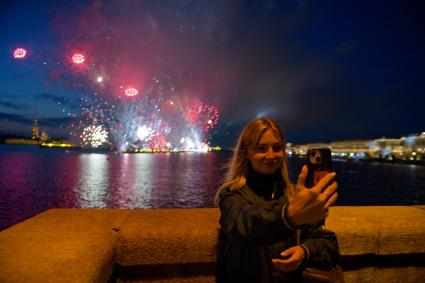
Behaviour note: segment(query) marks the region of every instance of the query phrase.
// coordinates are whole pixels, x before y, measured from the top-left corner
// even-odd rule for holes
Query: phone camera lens
[[[321,163],[321,157],[318,156],[315,158],[316,162],[317,163]]]

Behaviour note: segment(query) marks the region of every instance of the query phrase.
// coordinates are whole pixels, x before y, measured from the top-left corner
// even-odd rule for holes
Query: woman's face
[[[284,156],[284,145],[281,140],[276,137],[271,130],[267,130],[263,135],[254,149],[250,150],[248,154],[248,159],[249,159],[254,170],[258,173],[265,174],[269,175],[274,173],[282,164]]]

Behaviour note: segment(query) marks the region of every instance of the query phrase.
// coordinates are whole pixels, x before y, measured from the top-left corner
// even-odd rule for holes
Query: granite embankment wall
[[[49,210],[10,228],[0,232],[0,282],[176,282],[214,282],[214,248],[217,234],[219,213],[217,209],[158,209],[136,210],[100,209],[55,209]],[[424,282],[425,274],[425,207],[417,206],[390,206],[384,207],[369,206],[365,207],[333,207],[327,220],[327,228],[337,233],[343,258],[342,264],[346,282]]]

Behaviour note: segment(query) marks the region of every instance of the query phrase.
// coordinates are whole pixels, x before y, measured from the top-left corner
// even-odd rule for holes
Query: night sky
[[[159,96],[187,101],[198,101],[216,107],[219,113],[218,123],[210,132],[212,145],[232,146],[242,126],[255,117],[266,116],[278,120],[285,130],[288,141],[298,143],[401,136],[425,131],[424,105],[425,59],[425,1],[209,1],[147,1],[124,0],[120,1],[0,1],[0,133],[30,134],[34,116],[38,115],[41,126],[52,136],[68,137],[69,125],[82,114],[82,96],[90,103],[96,103],[91,94],[118,99],[121,89],[130,85],[138,89],[141,96],[149,90],[151,94],[157,91]],[[75,52],[83,53],[87,59],[86,66],[76,66],[70,59]],[[19,47],[25,48],[29,53],[22,59],[13,59],[13,51]],[[104,81],[100,85],[96,80],[100,74]]]

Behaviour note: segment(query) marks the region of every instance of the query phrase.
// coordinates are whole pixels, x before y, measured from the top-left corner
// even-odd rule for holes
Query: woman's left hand
[[[301,264],[305,257],[304,250],[299,246],[295,246],[286,250],[281,253],[282,254],[280,255],[286,259],[272,259],[272,261],[277,269],[278,269],[284,272],[290,272],[296,270]]]

